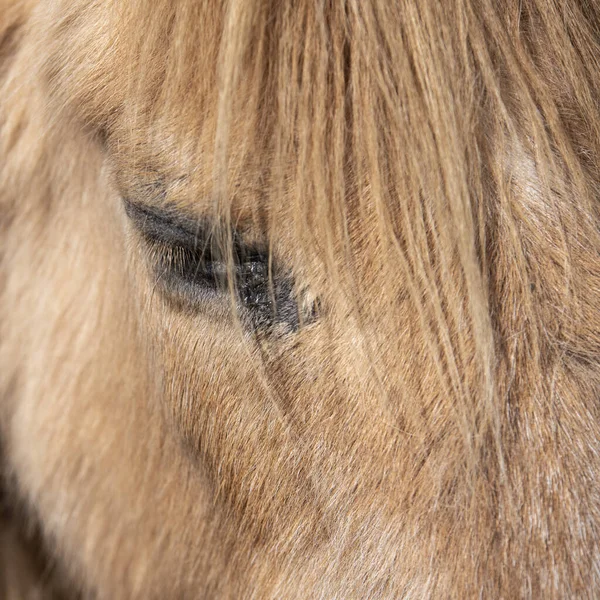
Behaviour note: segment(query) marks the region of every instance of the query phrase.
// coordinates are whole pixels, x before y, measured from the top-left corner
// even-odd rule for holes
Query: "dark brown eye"
[[[152,248],[156,264],[156,271],[162,287],[186,299],[188,304],[199,307],[210,299],[228,300],[232,290],[239,309],[242,320],[254,329],[269,329],[276,325],[282,325],[293,331],[297,330],[301,323],[307,323],[314,319],[316,312],[311,308],[306,314],[300,315],[294,282],[290,273],[269,257],[268,250],[244,242],[236,231],[229,232],[229,250],[225,251],[219,241],[219,229],[209,221],[197,221],[171,208],[156,208],[125,201],[126,212],[146,241]]]

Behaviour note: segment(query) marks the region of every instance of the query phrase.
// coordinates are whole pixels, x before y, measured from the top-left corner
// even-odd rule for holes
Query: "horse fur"
[[[595,0],[333,0],[329,1],[211,0],[0,0],[0,431],[4,501],[0,555],[5,597],[162,598],[592,598],[600,591],[600,241],[598,192],[600,181],[600,8]],[[183,236],[184,223],[207,223],[224,287],[207,292],[192,279],[172,285],[196,251],[147,237],[128,205]],[[297,326],[283,319],[255,320],[240,299],[236,243],[252,249],[276,312],[278,289],[297,305]]]

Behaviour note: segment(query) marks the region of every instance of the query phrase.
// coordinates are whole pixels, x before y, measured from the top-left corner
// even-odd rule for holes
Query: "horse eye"
[[[300,324],[312,321],[316,312],[312,307],[300,315],[293,277],[278,265],[277,261],[270,260],[268,251],[244,243],[236,231],[231,232],[231,248],[225,253],[215,240],[215,226],[209,222],[199,222],[178,213],[173,208],[161,209],[124,201],[127,214],[150,247],[155,264],[157,278],[164,293],[175,295],[189,305],[200,309],[205,301],[231,301],[232,289],[243,322],[254,329],[271,329],[275,325],[282,325],[292,331],[297,330]]]

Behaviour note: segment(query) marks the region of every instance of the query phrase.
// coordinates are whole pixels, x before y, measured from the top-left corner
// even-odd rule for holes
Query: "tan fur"
[[[167,0],[0,0],[0,431],[7,516],[0,566],[20,575],[0,578],[5,598],[44,585],[88,598],[370,598],[592,598],[600,594],[600,243],[598,191],[600,182],[600,9],[593,0],[371,0],[367,1]],[[153,267],[160,249],[150,248],[124,211],[123,198],[148,206],[164,205],[235,227],[249,240],[267,242],[272,256],[292,272],[302,305],[319,309],[294,332],[282,326],[249,332],[228,299],[189,308],[168,300]],[[47,571],[26,560],[32,532]],[[19,557],[5,548],[24,539]]]

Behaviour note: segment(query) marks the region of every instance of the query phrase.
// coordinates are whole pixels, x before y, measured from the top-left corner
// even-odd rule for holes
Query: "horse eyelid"
[[[228,268],[226,255],[216,247],[214,236],[215,227],[177,213],[171,208],[162,209],[133,202],[125,198],[124,203],[126,213],[148,245],[157,276],[165,289],[182,291],[196,305],[198,297],[206,298],[206,292],[210,292],[210,298],[221,292],[223,296],[229,293],[229,276],[233,275],[239,303],[252,312],[264,312],[271,305],[269,287],[273,283],[270,278],[268,254],[243,244],[237,234],[233,234],[232,265]]]
[[[215,252],[214,241],[208,231],[213,231],[203,223],[177,213],[171,208],[162,209],[138,204],[125,199],[124,201],[126,213],[148,245],[152,259],[163,283],[185,282],[189,286],[209,287],[214,289],[226,287],[227,271],[227,262],[221,253]]]
[[[206,245],[211,237],[209,233],[210,229],[206,224],[199,220],[195,220],[185,215],[178,213],[171,207],[161,208],[138,204],[125,198],[124,203],[126,213],[137,229],[147,240],[172,247],[180,247],[192,250],[197,250]]]
[[[229,294],[229,276],[233,275],[237,301],[246,311],[253,328],[269,327],[276,323],[284,324],[291,331],[297,330],[301,321],[307,323],[312,322],[316,316],[314,307],[300,317],[293,278],[290,273],[281,270],[275,261],[270,261],[268,252],[242,242],[238,233],[232,231],[232,265],[228,269],[226,257],[216,246],[212,233],[216,228],[209,223],[197,221],[176,213],[171,208],[163,209],[141,205],[125,200],[125,211],[153,250],[158,276],[166,287],[180,290],[196,304],[199,298],[225,296]]]

